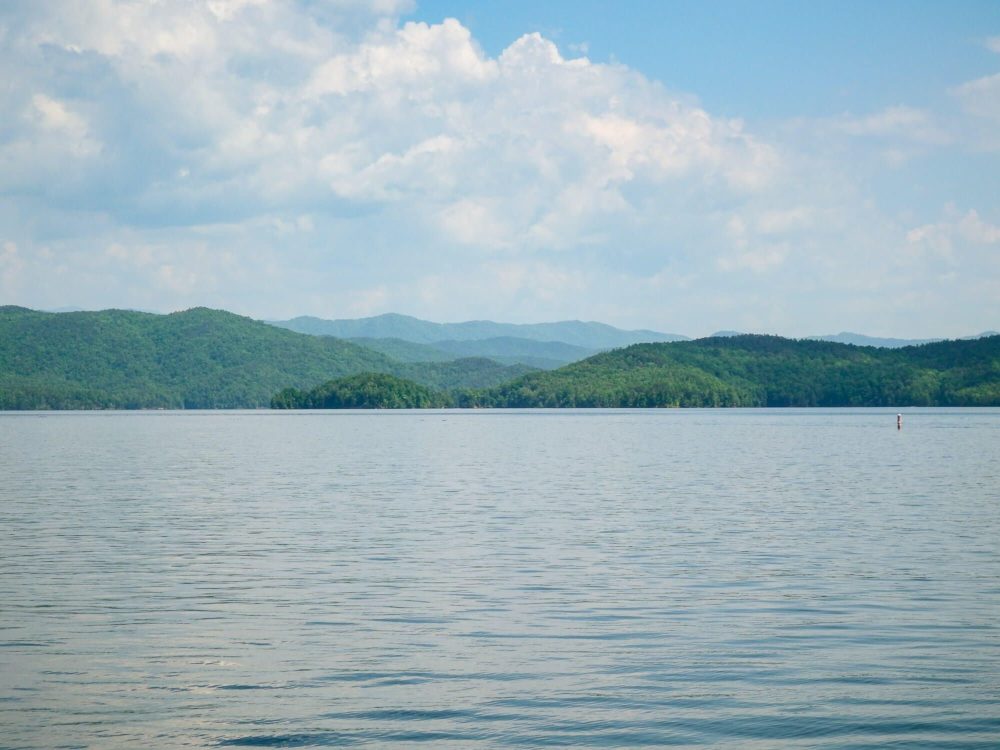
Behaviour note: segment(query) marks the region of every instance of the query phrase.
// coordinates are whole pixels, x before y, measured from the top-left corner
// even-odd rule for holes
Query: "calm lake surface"
[[[475,747],[996,748],[1000,745],[1000,410],[905,410],[902,431],[889,410],[812,410],[32,413],[0,414],[0,746],[5,748],[266,747]]]

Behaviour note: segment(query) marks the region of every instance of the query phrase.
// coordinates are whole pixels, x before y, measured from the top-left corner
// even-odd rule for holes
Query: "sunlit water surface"
[[[1000,410],[906,410],[902,431],[887,410],[693,410],[685,411],[206,413],[0,414],[0,745],[6,748],[268,746],[497,747],[1000,748]]]

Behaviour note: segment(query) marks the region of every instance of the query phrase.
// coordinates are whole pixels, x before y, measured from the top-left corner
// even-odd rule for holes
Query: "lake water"
[[[266,747],[466,747],[997,748],[1000,744],[1000,410],[905,410],[902,431],[889,410],[808,410],[44,413],[0,414],[0,746],[5,748]]]

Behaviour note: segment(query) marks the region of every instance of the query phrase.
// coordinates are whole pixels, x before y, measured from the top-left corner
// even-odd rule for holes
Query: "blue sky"
[[[673,89],[696,95],[710,112],[753,120],[841,114],[845,110],[862,111],[886,105],[887,93],[914,106],[940,105],[948,89],[971,78],[996,72],[995,56],[982,44],[985,24],[997,26],[1000,16],[995,1],[947,3],[915,0],[759,1],[671,2],[667,0],[621,3],[581,0],[570,2],[511,0],[501,3],[473,3],[448,0],[420,2],[413,16],[429,23],[451,15],[469,27],[486,52],[495,56],[527,29],[539,30],[562,47],[585,45],[589,56],[596,61],[618,60]]]
[[[444,321],[485,318],[518,322],[581,318],[696,335],[729,328],[798,336],[847,330],[895,336],[958,336],[1000,326],[1000,4],[993,2],[461,2],[454,0],[87,0],[69,5],[53,0],[9,0],[0,11],[0,213],[0,303],[51,309],[125,307],[166,311],[206,304],[257,317],[355,317],[393,311]]]

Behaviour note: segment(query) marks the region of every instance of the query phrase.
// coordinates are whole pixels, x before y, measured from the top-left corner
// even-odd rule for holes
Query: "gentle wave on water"
[[[470,747],[997,748],[1000,742],[1000,410],[909,410],[902,431],[889,410],[815,410],[319,413],[0,413],[0,748],[155,747]]]

